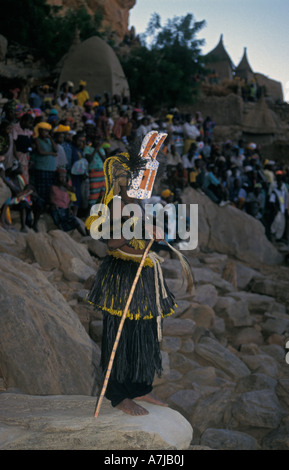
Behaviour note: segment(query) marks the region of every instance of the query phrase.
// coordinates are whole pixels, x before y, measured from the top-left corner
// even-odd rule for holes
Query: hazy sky
[[[284,99],[289,102],[289,0],[137,0],[136,4],[130,12],[129,25],[135,27],[137,35],[144,32],[153,13],[158,13],[161,18],[161,25],[165,25],[167,19],[171,19],[175,16],[182,17],[188,13],[192,13],[196,21],[206,20],[206,25],[198,34],[197,39],[206,39],[202,51],[203,55],[212,50],[217,44],[222,33],[224,45],[234,64],[238,65],[243,55],[244,47],[247,47],[247,57],[253,71],[267,76],[282,83]]]

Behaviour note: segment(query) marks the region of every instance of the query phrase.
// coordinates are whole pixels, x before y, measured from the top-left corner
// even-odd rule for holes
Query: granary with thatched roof
[[[94,36],[78,44],[74,44],[64,59],[58,82],[58,88],[65,82],[72,81],[76,88],[80,80],[85,81],[87,91],[91,97],[98,95],[103,96],[104,92],[108,92],[111,96],[116,95],[130,97],[130,92],[128,83],[118,58],[112,48],[103,40],[99,36]]]
[[[218,81],[221,82],[226,79],[233,80],[233,75],[234,65],[228,53],[225,48],[223,41],[223,34],[221,34],[219,42],[216,47],[205,56],[206,62],[207,63],[206,68],[212,72],[218,77]]]
[[[237,77],[246,82],[250,82],[254,77],[254,73],[249,63],[247,55],[247,49],[245,46],[242,58],[240,62],[235,69],[235,77]]]

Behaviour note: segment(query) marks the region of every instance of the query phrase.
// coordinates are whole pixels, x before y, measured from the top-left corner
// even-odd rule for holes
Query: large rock
[[[256,390],[243,393],[235,402],[232,407],[232,415],[237,421],[239,426],[267,428],[272,429],[276,429],[280,423],[283,413],[282,408],[274,391],[269,389],[263,390]]]
[[[282,263],[283,258],[272,244],[268,240],[266,236],[264,227],[258,220],[230,205],[221,208],[208,197],[191,188],[187,188],[182,196],[183,203],[190,204],[198,204],[199,224],[199,245],[208,249],[233,256],[244,262],[257,265],[264,263],[271,265]]]
[[[96,263],[90,255],[87,246],[74,240],[70,235],[60,230],[52,230],[48,233],[43,232],[37,233],[30,231],[27,237],[27,244],[33,257],[43,269],[52,269],[57,268],[62,272],[65,279],[69,281],[85,281],[91,276],[96,274]]]
[[[85,396],[30,396],[22,394],[4,393],[0,395],[1,416],[0,421],[1,434],[0,441],[0,449],[7,450],[170,450],[184,450],[188,449],[193,437],[193,429],[187,420],[176,411],[168,408],[140,402],[150,413],[145,416],[130,416],[117,409],[112,407],[106,399],[103,400],[98,417],[94,417],[96,398]]]
[[[90,395],[96,392],[100,351],[87,334],[76,314],[69,306],[62,295],[54,288],[40,270],[8,254],[1,254],[0,259],[0,333],[0,367],[8,387],[16,387],[26,393],[35,394],[85,394]]]
[[[197,354],[199,356],[210,364],[226,373],[230,377],[234,379],[244,376],[249,374],[249,370],[247,366],[236,356],[223,346],[217,341],[209,337],[202,337],[199,342],[199,343],[195,345],[195,351]]]
[[[220,429],[208,428],[203,434],[201,438],[201,445],[207,446],[212,448],[216,450],[256,450],[261,449],[257,442],[255,438],[245,433],[231,430],[232,429]]]

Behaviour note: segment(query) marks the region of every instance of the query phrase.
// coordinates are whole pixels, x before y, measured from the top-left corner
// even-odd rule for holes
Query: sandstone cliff
[[[64,0],[47,0],[47,4],[63,7],[64,12],[69,9],[77,9],[84,6],[88,12],[92,15],[99,10],[103,16],[103,22],[102,26],[104,30],[107,28],[116,33],[119,39],[122,40],[125,35],[129,33],[128,24],[129,26],[129,12],[136,3],[136,0]]]

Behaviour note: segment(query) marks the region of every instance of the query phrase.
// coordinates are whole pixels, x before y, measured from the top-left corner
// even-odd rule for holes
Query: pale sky
[[[244,52],[244,47],[247,47],[247,57],[253,71],[264,75],[282,83],[284,99],[289,102],[289,0],[137,0],[136,5],[130,10],[129,27],[134,26],[137,34],[144,33],[152,14],[159,13],[163,27],[167,19],[171,19],[176,16],[182,17],[189,13],[193,14],[195,21],[206,20],[206,25],[198,34],[197,38],[206,40],[202,50],[203,55],[209,52],[217,45],[222,33],[224,45],[235,66],[239,64]]]

